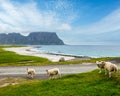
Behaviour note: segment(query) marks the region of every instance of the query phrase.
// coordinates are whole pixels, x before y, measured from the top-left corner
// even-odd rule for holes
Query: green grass
[[[0,46],[0,66],[12,66],[10,65],[14,66],[15,65],[16,66],[23,65],[21,66],[26,65],[44,65],[50,63],[50,61],[48,59],[40,57],[31,56],[19,55],[13,52],[3,50],[2,47],[3,49],[3,45],[1,48]]]
[[[64,76],[63,77],[59,79],[49,80],[41,81],[37,81],[25,84],[17,85],[13,86],[9,86],[2,88],[0,88],[0,96],[120,96],[120,77],[115,77],[113,73],[112,78],[108,78],[108,76],[105,76],[104,73],[100,74],[99,75],[98,70],[94,70],[94,71],[86,73],[78,74],[74,75],[70,75]]]

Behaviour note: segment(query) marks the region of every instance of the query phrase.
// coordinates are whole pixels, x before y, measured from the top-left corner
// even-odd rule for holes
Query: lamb
[[[104,61],[98,62],[99,61],[96,62],[98,67],[100,68],[100,72],[98,73],[101,73],[101,69],[103,69],[104,67],[105,71],[105,76],[107,73],[108,70],[109,79],[111,76],[111,72],[118,72],[118,67],[114,64],[110,62],[106,62]]]
[[[60,78],[61,76],[61,74],[59,69],[58,68],[54,68],[52,69],[46,70],[47,74],[49,77],[50,78],[52,79],[54,76],[59,75]]]
[[[32,79],[35,75],[35,69],[29,68],[27,68],[27,72],[28,76],[30,76]]]

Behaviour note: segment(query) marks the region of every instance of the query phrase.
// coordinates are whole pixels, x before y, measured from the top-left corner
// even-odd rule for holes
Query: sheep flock
[[[105,75],[108,75],[109,79],[110,78],[112,73],[115,72],[113,73],[118,73],[118,69],[117,65],[114,64],[110,62],[100,61],[96,61],[96,64],[99,69],[99,73],[101,73],[103,69],[105,71]],[[52,79],[58,77],[58,76],[61,77],[61,73],[59,69],[60,68],[53,68],[45,70],[47,75],[48,77],[49,75],[49,79]],[[34,78],[35,76],[35,69],[31,68],[27,68],[27,73],[29,77]],[[117,77],[117,74],[116,75]]]

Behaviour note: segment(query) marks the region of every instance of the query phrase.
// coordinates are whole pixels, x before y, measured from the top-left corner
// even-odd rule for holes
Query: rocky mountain
[[[24,36],[19,33],[10,33],[6,34],[4,33],[0,34],[0,44],[23,44],[38,45],[64,45],[64,42],[59,38],[55,32],[34,32],[30,33],[28,36]]]

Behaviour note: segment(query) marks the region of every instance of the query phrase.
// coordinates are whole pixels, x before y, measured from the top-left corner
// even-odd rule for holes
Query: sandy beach
[[[60,61],[58,60],[62,57],[64,57],[65,60],[71,60],[76,58],[71,56],[67,56],[52,54],[42,53],[34,51],[33,52],[33,47],[16,47],[14,48],[4,48],[4,50],[9,51],[11,51],[16,53],[22,55],[34,56],[46,58],[53,62],[55,62]]]

